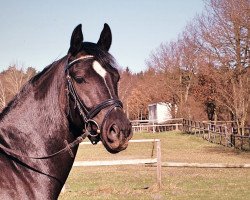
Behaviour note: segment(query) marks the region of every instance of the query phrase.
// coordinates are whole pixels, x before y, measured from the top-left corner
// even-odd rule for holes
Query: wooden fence
[[[165,123],[157,123],[157,121],[153,120],[133,120],[132,122],[132,126],[133,132],[153,132],[153,133],[157,132],[161,132],[177,130],[182,130],[183,122],[182,124],[183,119],[181,118],[178,118],[169,120]]]
[[[143,143],[148,142],[157,144],[156,145],[156,158],[140,159],[134,159],[114,160],[108,160],[88,161],[75,161],[73,165],[73,167],[93,166],[101,166],[120,165],[129,165],[148,164],[156,164],[156,168],[157,182],[158,187],[161,188],[162,186],[162,173],[161,169],[162,165],[161,156],[161,143],[160,139],[143,139],[139,140],[131,140],[128,142],[133,143]],[[87,142],[83,142],[79,144],[82,145],[86,145],[91,144],[93,143]],[[98,144],[102,144],[100,141]]]
[[[245,150],[250,150],[250,135],[245,135],[235,134],[233,127],[225,123],[223,125],[222,123],[216,124],[212,122],[202,122],[190,120],[187,120],[183,119],[183,131],[187,133],[195,134],[195,135],[203,137],[206,140],[210,142],[222,145],[229,147],[234,147],[238,149]]]
[[[145,120],[136,120],[132,121],[132,126],[133,132],[160,132],[176,130],[180,130],[186,133],[192,134],[203,137],[206,140],[210,142],[222,145],[229,147],[234,147],[241,150],[250,150],[250,128],[245,128],[245,134],[247,135],[242,135],[236,132],[235,133],[235,128],[231,126],[232,122],[217,121],[215,124],[215,122],[205,121],[203,122],[179,118],[177,119],[171,119],[164,123],[159,124],[155,121]]]

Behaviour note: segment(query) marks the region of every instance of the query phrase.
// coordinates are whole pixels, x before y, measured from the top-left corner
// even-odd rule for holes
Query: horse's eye
[[[77,76],[76,75],[75,79],[77,83],[86,83],[85,79],[83,77]]]

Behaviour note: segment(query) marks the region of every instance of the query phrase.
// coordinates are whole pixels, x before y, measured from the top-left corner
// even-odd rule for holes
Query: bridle
[[[119,99],[108,99],[95,106],[95,107],[89,110],[84,104],[77,93],[73,83],[70,75],[69,70],[73,65],[79,62],[83,62],[89,59],[93,59],[95,57],[90,55],[85,55],[74,60],[70,62],[66,65],[65,69],[67,84],[68,97],[70,96],[73,100],[75,104],[75,109],[77,109],[83,121],[84,125],[83,133],[74,140],[73,142],[69,143],[65,140],[65,147],[52,154],[38,157],[36,156],[28,156],[18,152],[18,151],[11,149],[7,147],[0,143],[0,149],[6,154],[16,158],[18,157],[22,158],[37,159],[48,159],[58,155],[65,152],[70,152],[71,157],[75,157],[71,149],[81,143],[87,136],[93,144],[97,144],[98,141],[100,141],[100,135],[103,130],[103,126],[112,110],[117,107],[122,109],[123,105]],[[108,107],[109,108],[104,117],[100,128],[97,122],[93,119],[99,112]],[[96,131],[92,129],[93,125],[97,127]]]
[[[78,95],[69,72],[70,68],[77,63],[86,61],[95,57],[91,55],[86,55],[78,58],[68,63],[65,68],[65,71],[67,83],[67,90],[68,100],[70,96],[74,102],[74,109],[77,109],[81,117],[84,124],[84,127],[83,132],[84,138],[88,136],[88,137],[92,143],[93,144],[97,144],[98,141],[100,141],[100,134],[101,134],[103,130],[103,126],[112,110],[117,107],[122,108],[123,106],[122,102],[118,99],[111,98],[104,101],[89,110],[85,105]],[[106,112],[100,127],[98,124],[93,118],[104,109],[109,107],[108,111]],[[69,115],[72,122],[72,116],[70,112],[70,107],[69,109]],[[93,127],[96,127],[96,130],[93,130]]]

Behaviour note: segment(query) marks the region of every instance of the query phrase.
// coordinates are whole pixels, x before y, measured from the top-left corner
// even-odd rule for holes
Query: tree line
[[[0,74],[0,110],[2,110],[8,103],[20,90],[27,81],[37,73],[35,69],[35,68],[30,67],[25,70],[20,68],[16,65],[11,65],[7,70],[3,70]]]
[[[177,40],[166,43],[162,43],[149,57],[146,62],[147,66],[146,70],[139,73],[132,73],[128,67],[125,69],[120,69],[119,97],[124,102],[124,109],[130,119],[148,119],[148,105],[152,103],[161,102],[167,102],[171,107],[173,117],[180,117],[198,120],[207,120],[236,121],[239,128],[245,127],[250,119],[250,45],[250,0],[205,0],[206,5],[202,14],[198,15],[190,22],[187,25]],[[18,69],[18,66],[13,65],[6,70],[0,73],[0,108],[5,107],[8,102],[32,76],[36,74],[36,70],[33,67],[26,70]]]
[[[125,109],[130,119],[147,118],[148,111],[147,104],[158,102],[167,102],[171,104],[173,116],[199,120],[219,120],[236,121],[239,127],[245,127],[246,123],[250,124],[249,120],[250,100],[250,36],[250,0],[207,0],[202,14],[196,16],[192,21],[187,24],[185,28],[176,41],[172,41],[167,43],[163,43],[152,53],[147,61],[147,70],[141,73],[133,74],[128,68],[121,73],[120,95],[125,105]]]

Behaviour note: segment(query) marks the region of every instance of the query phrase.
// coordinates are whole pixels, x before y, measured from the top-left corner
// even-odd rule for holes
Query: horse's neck
[[[59,145],[67,136],[67,120],[62,110],[59,106],[59,97],[55,95],[50,94],[49,90],[48,95],[45,99],[39,100],[34,99],[34,93],[31,88],[27,88],[28,95],[23,97],[19,99],[14,108],[9,111],[0,122],[1,134],[6,144],[12,148],[16,148],[20,149],[24,151],[28,154],[48,153],[50,146],[55,147]]]
[[[66,116],[63,112],[63,110],[60,106],[60,94],[57,83],[52,86],[47,92],[47,96],[41,99],[36,99],[34,90],[33,90],[32,85],[28,85],[25,91],[21,93],[17,102],[6,114],[2,119],[0,123],[0,143],[3,144],[9,148],[27,156],[38,157],[49,155],[65,147],[65,141],[71,142],[73,138],[69,133],[67,120]],[[39,172],[33,178],[36,180],[38,176],[42,176],[42,181],[46,186],[46,180],[50,188],[56,187],[60,191],[60,186],[66,179],[74,160],[67,152],[50,159],[42,160],[20,159],[25,163]],[[47,174],[51,176],[53,180],[60,180],[55,182],[56,186],[51,183],[51,178],[46,175],[42,175],[40,172]],[[76,147],[73,151],[74,155],[76,154]]]

